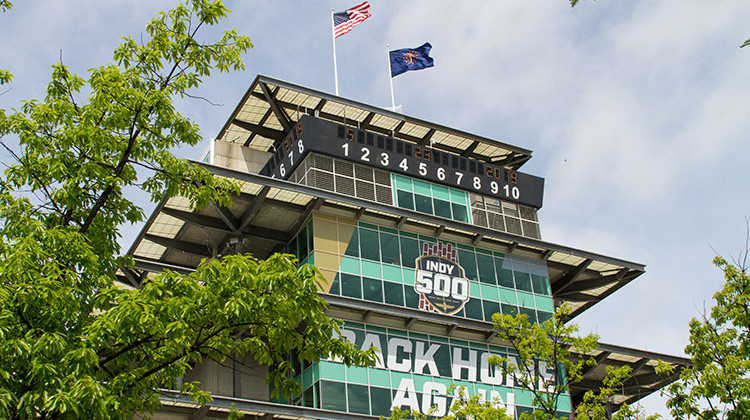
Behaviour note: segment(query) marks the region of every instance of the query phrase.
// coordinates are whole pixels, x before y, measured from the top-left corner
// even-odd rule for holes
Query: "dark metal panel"
[[[212,257],[212,254],[207,246],[180,240],[172,239],[150,234],[145,234],[143,239],[145,239],[168,248],[190,253],[202,257]]]
[[[233,119],[232,124],[236,125],[244,129],[268,138],[273,139],[277,141],[283,139],[286,133],[283,131],[273,129],[263,126],[251,123],[237,119]]]
[[[393,215],[396,219],[402,216],[412,220],[421,220],[437,226],[442,225],[458,231],[470,233],[472,237],[477,234],[481,234],[488,238],[496,238],[510,243],[517,242],[521,246],[526,245],[544,250],[540,253],[540,257],[544,251],[551,250],[583,258],[590,259],[627,268],[641,272],[645,269],[644,265],[552,243],[503,232],[413,211],[361,199],[286,181],[271,178],[196,161],[191,162],[217,175],[229,177],[255,184],[283,189],[336,202],[344,203],[357,208],[371,209],[374,211]]]

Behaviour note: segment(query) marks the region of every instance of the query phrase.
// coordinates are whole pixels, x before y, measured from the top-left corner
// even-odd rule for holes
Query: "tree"
[[[204,262],[189,276],[168,272],[149,278],[140,290],[130,290],[116,284],[116,271],[133,263],[128,257],[119,256],[118,229],[122,223],[143,221],[145,212],[127,196],[127,188],[142,188],[155,200],[180,193],[198,207],[214,202],[225,205],[240,188],[233,182],[216,178],[186,161],[177,158],[168,150],[180,144],[196,144],[201,138],[197,126],[173,107],[172,98],[186,96],[214,71],[225,72],[244,68],[240,57],[252,46],[249,39],[233,30],[221,33],[214,42],[200,42],[200,30],[217,24],[229,13],[220,0],[190,0],[150,21],[144,45],[128,37],[114,52],[114,62],[90,70],[85,78],[71,73],[63,63],[54,64],[44,100],[27,100],[19,111],[0,112],[0,142],[15,160],[0,181],[0,418],[130,418],[136,412],[149,412],[159,406],[157,388],[176,386],[176,380],[203,358],[219,360],[238,354],[249,354],[269,367],[268,381],[274,394],[298,392],[300,386],[289,377],[288,353],[296,352],[300,360],[314,362],[329,355],[359,365],[373,363],[373,352],[363,352],[337,337],[338,323],[324,316],[325,304],[317,294],[318,272],[286,255],[276,255],[263,262],[244,255]],[[179,388],[203,404],[211,399],[196,383],[184,383]]]
[[[531,323],[525,314],[507,315],[493,314],[494,327],[499,338],[508,341],[518,357],[496,358],[490,361],[503,370],[504,374],[512,374],[518,386],[532,393],[535,410],[530,413],[522,413],[521,419],[548,420],[560,418],[560,398],[569,391],[571,383],[581,382],[584,368],[595,364],[593,357],[585,357],[598,348],[598,336],[594,334],[578,336],[579,327],[573,323],[564,323],[571,310],[564,305],[557,309],[553,317],[541,323]],[[632,419],[645,417],[641,411],[625,405],[612,415],[609,414],[608,401],[615,391],[631,373],[631,368],[626,365],[619,368],[608,368],[606,376],[597,392],[589,391],[584,395],[584,401],[575,410],[576,419],[592,420],[612,418],[617,419]],[[653,420],[656,416],[648,417]]]
[[[12,79],[12,75],[9,71],[4,69],[0,69],[0,85],[9,83]],[[0,0],[0,12],[4,12],[10,10],[12,7],[12,3],[8,0]]]
[[[725,283],[722,288],[714,294],[715,304],[708,313],[704,310],[700,319],[695,318],[690,321],[690,337],[685,352],[692,357],[693,366],[681,371],[679,381],[672,384],[668,389],[669,398],[667,405],[675,419],[693,418],[708,419],[743,419],[750,418],[750,277],[747,272],[747,251],[741,263],[730,264],[724,258],[716,257],[713,263],[724,272]]]
[[[519,418],[523,420],[547,420],[568,418],[559,408],[565,393],[569,392],[570,384],[582,381],[584,368],[596,364],[594,358],[580,355],[591,354],[598,346],[598,336],[591,334],[582,337],[578,335],[578,325],[563,322],[571,311],[565,304],[557,309],[553,317],[541,323],[531,323],[526,314],[493,314],[494,328],[499,338],[507,342],[515,355],[510,357],[491,356],[489,363],[502,371],[504,375],[512,375],[516,386],[532,393],[535,411],[521,413]],[[614,419],[621,420],[638,419],[655,420],[659,415],[647,416],[639,409],[624,405],[612,415],[608,406],[610,398],[631,373],[631,368],[626,365],[619,368],[608,368],[606,377],[597,391],[588,391],[584,396],[583,401],[575,410],[575,419],[587,420]],[[513,413],[508,413],[495,402],[482,400],[478,395],[470,398],[453,386],[449,393],[453,398],[448,419],[470,418],[478,420],[500,420],[513,419]],[[424,419],[430,417],[419,413],[409,413],[396,408],[390,419],[401,419],[409,417]]]

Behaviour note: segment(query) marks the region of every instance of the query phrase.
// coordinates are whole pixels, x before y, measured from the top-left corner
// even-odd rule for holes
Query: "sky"
[[[723,283],[722,273],[711,264],[714,255],[737,256],[746,244],[746,219],[750,206],[745,180],[749,179],[750,87],[750,48],[738,48],[750,35],[750,2],[743,0],[704,1],[700,0],[584,0],[572,9],[567,0],[502,1],[498,2],[427,0],[394,1],[370,0],[372,17],[336,41],[340,96],[375,106],[390,107],[387,50],[432,43],[433,68],[405,73],[393,79],[395,98],[405,114],[532,150],[533,158],[520,170],[545,178],[544,206],[539,212],[542,240],[647,265],[646,273],[577,318],[583,332],[599,333],[602,342],[681,356],[688,341],[688,322],[712,304],[711,296]],[[52,64],[60,59],[78,74],[109,61],[122,35],[141,39],[146,22],[159,11],[173,7],[173,0],[77,0],[59,1],[23,0],[0,16],[0,68],[8,68],[16,77],[12,84],[0,87],[0,108],[19,108],[23,99],[42,98]],[[334,93],[330,8],[340,11],[356,5],[357,1],[256,1],[226,2],[233,14],[221,27],[235,28],[252,37],[254,48],[245,56],[246,71],[210,77],[196,93],[214,103],[194,99],[180,100],[177,108],[199,124],[206,139],[216,136],[254,77],[261,74],[328,93]],[[658,395],[641,401],[649,412],[667,413]],[[197,158],[205,144],[176,151],[180,157]],[[140,226],[125,229],[122,247],[127,248]],[[143,203],[149,214],[154,204]]]

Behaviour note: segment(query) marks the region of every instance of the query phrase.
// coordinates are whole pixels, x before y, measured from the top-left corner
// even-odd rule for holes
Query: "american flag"
[[[368,2],[364,2],[343,12],[338,12],[333,14],[334,30],[334,37],[336,38],[347,33],[352,30],[352,28],[370,17],[370,6]]]

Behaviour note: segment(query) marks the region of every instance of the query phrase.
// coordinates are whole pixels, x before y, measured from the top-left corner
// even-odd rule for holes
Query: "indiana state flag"
[[[410,70],[418,70],[434,66],[433,59],[429,55],[431,48],[431,43],[426,43],[419,47],[395,50],[389,52],[390,60],[391,78]]]

